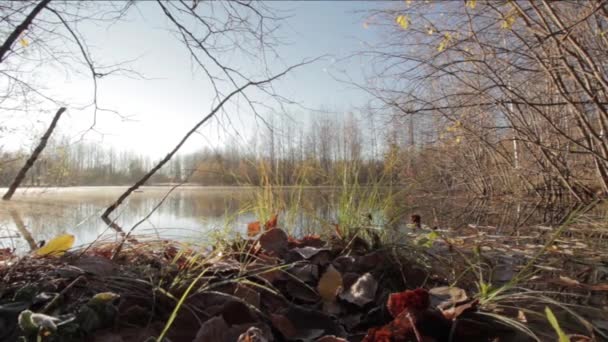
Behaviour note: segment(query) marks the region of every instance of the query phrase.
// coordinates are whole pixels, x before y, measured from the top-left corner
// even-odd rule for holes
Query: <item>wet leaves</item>
[[[327,243],[315,234],[294,239],[278,228],[272,220],[248,227],[254,237],[235,241],[230,248],[207,259],[203,258],[191,248],[167,240],[152,248],[143,244],[131,249],[127,247],[118,260],[110,260],[114,246],[106,243],[91,247],[80,259],[70,254],[62,258],[30,258],[31,262],[42,263],[50,268],[45,274],[53,277],[51,289],[23,290],[18,298],[24,305],[18,306],[13,316],[33,305],[43,306],[76,277],[87,279],[65,296],[67,306],[80,312],[81,331],[91,332],[114,324],[112,331],[122,340],[142,340],[159,334],[176,301],[202,269],[206,273],[195,285],[197,290],[188,297],[168,335],[172,340],[197,341],[318,341],[322,342],[367,341],[446,340],[462,341],[488,339],[496,335],[490,322],[478,326],[471,323],[480,321],[477,301],[470,299],[462,288],[441,286],[429,289],[404,290],[422,284],[443,285],[448,282],[435,276],[417,262],[401,258],[397,261],[393,251],[374,248],[374,244],[358,236],[334,237]],[[78,310],[94,293],[110,291],[109,284],[115,289],[122,289],[118,319],[108,320],[102,317],[116,315],[113,306],[102,306],[101,312],[86,304],[86,309]],[[576,279],[588,279],[584,274],[575,278],[560,278],[561,285],[579,289],[603,291],[607,286],[602,283],[587,285]],[[135,326],[147,326],[145,335],[127,339],[125,333]],[[35,295],[46,292],[53,295],[34,304]],[[435,239],[431,249],[446,247],[444,239]],[[0,313],[11,309],[0,300]],[[163,288],[155,289],[149,285],[151,279],[154,284],[163,284]],[[516,271],[518,262],[512,258],[508,260]],[[479,236],[475,234],[470,240],[478,244]],[[464,236],[462,246],[471,243]],[[478,332],[482,326],[489,331]],[[75,304],[74,298],[82,298]]]

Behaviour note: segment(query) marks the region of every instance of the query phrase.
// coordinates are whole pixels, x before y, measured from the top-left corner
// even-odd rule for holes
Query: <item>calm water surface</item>
[[[70,187],[72,188],[20,189],[10,202],[0,202],[0,247],[15,247],[20,250],[28,250],[28,243],[22,238],[25,233],[20,227],[26,227],[34,241],[46,240],[65,232],[76,235],[77,244],[86,244],[100,237],[111,238],[115,235],[100,218],[101,214],[127,187]],[[201,239],[206,233],[223,229],[228,221],[236,231],[245,229],[247,223],[256,220],[252,211],[242,210],[253,206],[260,189],[255,187],[209,187],[185,186],[174,190],[154,213],[137,228],[138,234],[147,234],[156,237],[186,239]],[[421,196],[411,196],[403,192],[392,197],[392,213],[374,213],[374,221],[379,224],[386,221],[386,216],[394,215],[400,217],[393,226],[399,229],[406,224],[411,214],[421,214],[426,225],[446,228],[457,228],[473,225],[490,225],[506,229],[531,224],[554,224],[564,217],[564,210],[542,207],[536,204],[524,202],[498,204],[460,198]],[[304,188],[296,206],[302,206],[302,215],[298,214],[292,224],[301,229],[313,228],[323,222],[336,221],[336,203],[340,194],[338,189],[326,188]],[[124,204],[115,211],[116,222],[126,231],[152,211],[169,191],[169,187],[144,187],[141,192],[134,193]],[[279,192],[288,204],[297,190],[286,188]]]

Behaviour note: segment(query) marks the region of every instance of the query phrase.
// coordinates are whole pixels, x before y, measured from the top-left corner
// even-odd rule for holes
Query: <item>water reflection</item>
[[[74,233],[79,244],[89,243],[103,234],[113,234],[99,217],[106,206],[114,201],[124,189],[120,187],[76,187],[78,188],[31,189],[19,191],[11,202],[3,202],[0,208],[0,246],[16,247],[20,250],[28,250],[41,240],[47,240],[63,232]],[[391,229],[401,229],[407,222],[411,214],[421,214],[423,224],[431,227],[450,228],[458,230],[473,226],[495,226],[498,233],[505,234],[519,228],[535,225],[558,225],[572,208],[563,205],[548,206],[526,201],[508,202],[492,202],[450,197],[414,196],[403,193],[391,197],[390,210],[373,213],[375,223],[392,222]],[[251,211],[242,211],[246,207],[251,207],[258,188],[250,187],[181,187],[172,192],[160,208],[138,228],[139,233],[154,234],[164,238],[200,239],[206,232],[222,229],[227,221],[231,221],[237,229],[244,229],[247,223],[256,219]],[[330,188],[309,188],[305,189],[284,189],[275,195],[282,196],[286,206],[298,209],[292,223],[297,228],[308,231],[319,226],[321,222],[336,222],[339,190]],[[134,193],[128,201],[116,211],[116,223],[127,230],[144,217],[158,204],[169,189],[165,187],[145,187],[142,192]],[[301,196],[293,196],[294,191],[301,191]]]

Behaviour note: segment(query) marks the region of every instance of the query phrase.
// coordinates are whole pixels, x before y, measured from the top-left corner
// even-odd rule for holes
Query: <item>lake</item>
[[[313,231],[321,226],[337,222],[343,193],[339,188],[322,187],[276,188],[271,192],[258,187],[218,187],[185,186],[175,189],[153,213],[136,230],[136,234],[160,238],[192,239],[197,240],[203,239],[210,232],[221,231],[227,227],[244,232],[248,222],[257,220],[255,212],[260,198],[280,200],[281,224],[289,225],[302,232]],[[23,251],[29,249],[28,244],[22,237],[31,233],[30,243],[46,240],[65,232],[75,235],[77,245],[89,243],[99,238],[115,238],[115,234],[100,218],[101,214],[127,187],[69,187],[65,188],[36,188],[20,189],[10,201],[0,203],[0,247],[11,247]],[[473,226],[494,226],[499,232],[533,224],[557,224],[567,212],[567,207],[546,207],[533,202],[490,202],[463,198],[422,195],[410,195],[404,190],[397,188],[390,193],[390,212],[369,208],[373,224],[402,230],[412,214],[420,214],[424,224],[433,227],[460,229]],[[126,231],[149,214],[164,198],[171,187],[149,186],[134,194],[112,215],[120,226]],[[361,189],[355,197],[365,197],[353,200],[364,209],[367,193]],[[365,210],[359,210],[357,215],[366,214]]]

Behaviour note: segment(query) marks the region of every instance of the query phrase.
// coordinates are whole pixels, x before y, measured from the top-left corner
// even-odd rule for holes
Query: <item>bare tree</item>
[[[514,2],[471,1],[459,2],[397,4],[392,8],[372,12],[377,23],[391,33],[385,42],[361,53],[374,61],[375,77],[386,82],[376,82],[374,86],[364,86],[386,108],[393,108],[393,115],[405,117],[432,118],[426,122],[434,131],[427,147],[446,157],[436,158],[436,164],[448,169],[460,183],[484,196],[502,193],[532,193],[544,196],[560,195],[564,191],[579,201],[588,201],[597,193],[608,196],[608,142],[605,138],[608,121],[608,79],[606,68],[608,41],[605,36],[608,9],[606,1],[520,1]]]

